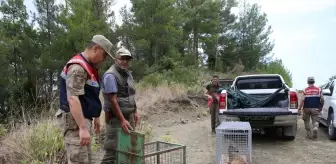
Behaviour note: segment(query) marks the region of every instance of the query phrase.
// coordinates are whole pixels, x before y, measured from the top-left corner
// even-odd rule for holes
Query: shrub
[[[5,136],[2,142],[2,146],[0,150],[0,154],[4,156],[6,163],[44,163],[48,161],[53,163],[55,160],[59,160],[57,156],[64,151],[64,146],[63,139],[61,131],[57,126],[55,121],[48,120],[50,121],[41,121],[29,126],[23,126],[16,130],[11,132]]]
[[[292,76],[289,70],[283,65],[282,60],[278,59],[275,60],[270,62],[263,66],[262,66],[256,70],[260,73],[275,74],[280,74],[284,79],[285,82],[291,87],[292,87]]]
[[[64,149],[63,138],[62,134],[60,130],[56,125],[52,123],[45,122],[43,123],[37,124],[29,129],[28,132],[27,137],[25,138],[28,150],[27,150],[34,160],[35,159],[41,161],[47,161],[53,158],[60,150]]]

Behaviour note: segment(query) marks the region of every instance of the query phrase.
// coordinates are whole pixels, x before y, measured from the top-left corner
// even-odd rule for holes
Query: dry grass
[[[164,84],[154,88],[143,88],[141,84],[137,84],[137,93],[136,97],[137,105],[141,116],[142,115],[146,115],[146,114],[151,107],[152,107],[157,103],[166,103],[170,101],[175,100],[182,99],[187,97],[187,90],[185,86],[177,84],[171,85]]]
[[[173,100],[182,99],[187,97],[187,89],[184,85],[176,84],[171,85],[163,84],[157,87],[145,87],[140,83],[136,85],[137,92],[136,95],[136,100],[139,113],[141,116],[145,116],[150,108],[151,107],[152,107],[157,103],[166,103]],[[105,127],[105,115],[103,111],[100,118],[101,119],[101,123],[103,128]],[[103,99],[102,94],[100,95],[101,101],[103,101]]]
[[[57,126],[55,120],[44,120],[30,126],[26,125],[23,125],[17,129],[13,130],[9,133],[4,136],[2,142],[1,141],[0,155],[2,162],[11,164],[24,163],[42,163],[47,161],[52,162],[56,162],[59,154],[64,148],[62,136],[60,130]]]
[[[0,163],[16,164],[19,163],[58,163],[57,159],[62,160],[64,153],[63,137],[57,126],[56,121],[51,116],[55,113],[47,112],[49,116],[43,116],[44,120],[39,119],[33,120],[30,126],[25,125],[15,126],[9,133],[3,130],[5,129],[0,127]],[[138,109],[140,116],[140,123],[137,130],[145,134],[147,142],[151,140],[153,127],[146,119],[149,111],[158,110],[156,111],[167,110],[163,105],[170,106],[170,102],[183,102],[183,100],[188,99],[188,95],[203,94],[204,84],[210,81],[210,80],[214,74],[220,75],[220,78],[233,78],[237,74],[241,74],[243,68],[236,66],[229,74],[215,73],[200,70],[195,70],[198,72],[192,72],[187,75],[196,75],[192,77],[185,76],[182,72],[181,77],[174,77],[179,83],[181,78],[186,82],[193,82],[188,85],[176,84],[178,83],[172,81],[168,82],[162,75],[156,75],[148,79],[137,84],[136,85],[137,91],[136,98]],[[105,115],[103,111],[100,118],[101,120],[101,134],[104,134],[105,124]],[[99,143],[92,146],[94,150],[99,149]],[[172,140],[168,137],[164,137],[164,140]],[[200,116],[208,114],[206,113],[200,113]],[[97,136],[99,141],[103,136]],[[102,95],[101,96],[101,100],[103,100]]]
[[[51,117],[40,121],[36,120],[30,125],[21,125],[2,136],[0,144],[0,163],[16,164],[19,163],[59,163],[55,160],[61,159],[60,155],[63,155],[64,151],[63,137],[60,130],[57,126],[57,122]],[[136,84],[137,90],[136,99],[139,113],[142,118],[145,118],[150,109],[152,110],[156,103],[168,103],[172,101],[183,99],[187,98],[188,91],[189,88],[184,85],[176,84],[162,84],[156,87],[145,86],[140,83]],[[151,140],[152,134],[152,125],[144,119],[140,119],[140,125],[137,130],[145,134],[148,141]],[[105,125],[104,112],[102,112],[101,121],[102,134],[104,134]],[[192,86],[196,88],[203,88],[200,86]],[[94,149],[98,149],[100,147],[96,145]],[[52,117],[55,113],[51,113]],[[161,108],[156,110],[162,110]]]

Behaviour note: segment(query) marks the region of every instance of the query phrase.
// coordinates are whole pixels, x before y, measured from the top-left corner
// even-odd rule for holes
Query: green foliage
[[[331,76],[328,80],[328,81],[332,81],[332,80],[336,79],[336,75]]]
[[[168,134],[166,135],[161,136],[161,140],[168,143],[177,143],[177,141],[172,137]]]
[[[200,76],[200,71],[193,67],[186,67],[178,66],[170,70],[164,70],[166,71],[152,73],[146,76],[144,76],[143,81],[145,84],[150,85],[154,87],[156,87],[161,84],[164,83],[172,84],[173,83],[179,83],[189,85],[191,86],[197,84]]]
[[[0,124],[0,138],[5,135],[6,131],[7,131],[4,126]]]
[[[115,44],[120,40],[127,47],[135,58],[131,66],[135,81],[144,80],[144,85],[155,86],[162,84],[184,83],[191,92],[202,92],[202,77],[204,70],[226,74],[232,77],[244,71],[252,72],[258,69],[265,72],[267,67],[275,67],[269,55],[274,45],[269,36],[272,32],[271,27],[268,23],[266,14],[262,13],[258,4],[244,4],[244,11],[236,15],[231,12],[232,8],[239,5],[238,0],[218,0],[214,1],[206,0],[131,0],[132,5],[130,9],[123,7],[120,13],[123,22],[120,26],[115,24],[114,12],[110,10],[115,0],[65,0],[65,4],[59,4],[54,0],[33,0],[37,12],[30,15],[33,19],[31,23],[23,0],[1,1],[0,10],[0,57],[4,60],[0,61],[0,115],[0,122],[7,123],[9,119],[28,118],[35,113],[39,113],[58,95],[58,91],[53,89],[59,85],[59,75],[64,65],[74,54],[82,52],[95,34],[103,34]],[[109,58],[100,68],[101,74],[113,63]],[[236,70],[236,65],[242,65],[243,70]],[[290,76],[285,76],[286,81],[290,81]],[[204,53],[200,53],[199,48],[202,48]]]
[[[165,80],[164,76],[158,73],[153,73],[151,74],[150,74],[144,77],[143,79],[143,83],[144,87],[146,87],[151,86],[156,87],[160,84],[163,83],[164,79]]]
[[[257,69],[257,70],[259,73],[276,74],[280,74],[284,79],[287,84],[291,87],[292,87],[292,76],[289,70],[283,65],[282,60],[278,59],[273,61],[272,61],[264,65]]]
[[[35,125],[30,128],[26,137],[25,138],[25,142],[28,153],[33,157],[31,158],[35,160],[41,162],[48,161],[56,156],[60,151],[64,149],[63,136],[60,130],[56,125],[46,122],[44,123],[40,123]]]
[[[0,19],[0,57],[3,59],[0,63],[0,88],[2,92],[0,95],[0,123],[8,123],[10,116],[14,119],[25,117],[30,119],[33,114],[42,112],[38,109],[43,109],[45,105],[50,103],[55,96],[53,89],[59,84],[59,74],[65,63],[76,53],[82,52],[89,42],[94,34],[103,34],[115,42],[115,37],[111,36],[113,24],[113,13],[108,9],[114,0],[97,0],[93,1],[87,0],[66,0],[66,5],[57,4],[55,0],[34,0],[34,4],[38,12],[32,14],[33,21],[29,23],[27,10],[22,0],[9,0],[7,1],[1,1],[0,12],[2,16]]]

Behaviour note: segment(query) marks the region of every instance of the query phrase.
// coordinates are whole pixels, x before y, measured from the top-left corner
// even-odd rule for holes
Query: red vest
[[[102,104],[101,103],[99,97],[100,86],[99,85],[98,71],[92,66],[87,61],[82,54],[77,54],[71,59],[69,61],[65,66],[62,71],[60,81],[60,109],[66,112],[70,112],[69,105],[67,99],[67,91],[66,82],[68,70],[68,67],[72,64],[78,64],[85,70],[88,75],[88,77],[85,86],[84,85],[85,94],[83,95],[78,96],[81,104],[83,114],[85,118],[91,119],[94,117],[99,117],[101,113]]]
[[[94,87],[99,87],[98,80],[98,71],[88,63],[85,59],[81,54],[77,54],[71,59],[70,59],[64,67],[61,74],[62,77],[65,78],[68,70],[69,65],[73,64],[77,64],[81,65],[81,67],[85,70],[88,75],[88,79],[86,83],[87,84]]]
[[[304,94],[305,99],[304,100],[304,108],[319,108],[320,106],[321,93],[321,89],[318,87],[314,86],[310,86],[306,88],[305,88],[303,92]]]

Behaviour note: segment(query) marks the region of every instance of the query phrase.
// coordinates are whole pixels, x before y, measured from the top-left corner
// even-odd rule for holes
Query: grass
[[[143,120],[140,121],[140,127],[139,125],[138,132],[139,132],[145,135],[145,142],[150,142],[152,140],[153,136],[153,129],[152,125],[147,122]]]
[[[57,155],[64,150],[64,147],[61,130],[57,126],[55,120],[44,120],[32,125],[28,126],[22,126],[18,129],[12,131],[4,136],[0,150],[0,156],[8,163],[42,163],[46,161],[52,162],[57,160]]]
[[[9,164],[23,164],[58,163],[58,160],[64,160],[64,150],[63,137],[60,129],[58,127],[55,120],[51,116],[39,119],[30,125],[22,125],[8,131],[0,125],[0,163],[4,161]],[[136,98],[138,109],[140,116],[140,124],[137,130],[145,135],[147,143],[153,138],[153,127],[146,119],[151,109],[152,110],[164,110],[153,108],[157,103],[169,103],[169,101],[187,98],[188,94],[203,94],[203,85],[211,78],[212,74],[199,72],[193,77],[184,77],[182,73],[180,77],[172,77],[176,80],[166,80],[160,75],[156,74],[146,78],[141,82],[136,84],[137,91]],[[92,151],[97,151],[101,148],[101,143],[94,138],[102,136],[94,136],[92,140]],[[104,134],[105,125],[104,112],[102,112],[101,118],[101,134]],[[167,135],[161,137],[161,139],[167,142],[176,142],[167,132]],[[183,81],[189,81],[191,82],[182,84],[177,82],[181,77]],[[187,75],[191,75],[194,73],[190,73]],[[200,115],[204,115],[204,113],[200,113]]]
[[[177,143],[177,141],[172,137],[168,134],[169,135],[165,134],[167,135],[164,135],[160,137],[162,141],[169,143]]]

